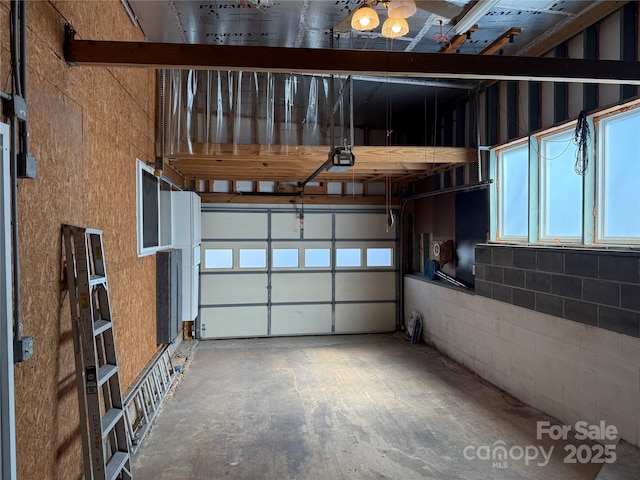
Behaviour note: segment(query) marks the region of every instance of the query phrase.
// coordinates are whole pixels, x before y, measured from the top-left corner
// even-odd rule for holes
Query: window
[[[640,110],[635,110],[606,118],[599,122],[598,137],[597,188],[597,239],[602,242],[619,243],[640,243],[640,135]]]
[[[273,251],[272,266],[275,268],[298,268],[299,264],[299,253],[298,249],[274,249]]]
[[[336,251],[336,267],[361,267],[361,250],[358,248],[337,248]]]
[[[498,226],[501,239],[528,240],[528,220],[529,206],[528,202],[529,174],[529,151],[528,143],[502,150],[498,153],[497,164],[497,175],[500,188],[498,199]]]
[[[578,148],[574,139],[574,127],[543,133],[529,139],[529,143],[497,148],[491,157],[492,176],[496,180],[492,188],[490,240],[593,244],[640,245],[640,129],[640,102],[636,101],[618,109],[587,117],[585,125],[589,128],[587,151],[588,167],[578,174],[576,167]]]
[[[138,255],[141,256],[151,254],[163,248],[168,248],[171,244],[171,188],[168,183],[154,175],[154,170],[139,160],[136,163],[137,231]]]
[[[583,176],[575,172],[576,152],[577,148],[573,140],[573,130],[569,130],[540,138],[539,164],[540,180],[540,239],[547,240],[582,241],[582,231],[583,217],[582,213],[583,197],[582,190]]]
[[[366,251],[366,257],[367,267],[393,267],[392,252],[392,248],[368,248]]]
[[[266,268],[266,249],[239,249],[239,268]]]
[[[228,269],[233,268],[233,249],[205,249],[204,268],[224,269]]]
[[[317,268],[330,267],[330,249],[305,249],[305,267],[312,268]]]

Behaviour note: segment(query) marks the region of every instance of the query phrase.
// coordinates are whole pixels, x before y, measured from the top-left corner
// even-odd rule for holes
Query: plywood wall
[[[61,223],[71,223],[85,225],[103,230],[112,307],[123,388],[127,388],[156,352],[155,335],[155,256],[138,258],[136,250],[135,183],[135,159],[150,161],[154,155],[155,72],[141,69],[70,68],[62,57],[63,24],[70,22],[82,39],[143,40],[142,32],[132,25],[119,1],[53,1],[49,2],[29,1],[27,9],[28,31],[28,96],[32,153],[38,160],[36,180],[21,180],[19,190],[21,281],[24,334],[34,337],[35,358],[16,366],[16,403],[18,471],[20,479],[71,479],[80,477],[82,465],[69,306],[67,294],[61,287]],[[8,1],[0,0],[0,75],[3,91],[11,87],[4,83],[9,74]]]

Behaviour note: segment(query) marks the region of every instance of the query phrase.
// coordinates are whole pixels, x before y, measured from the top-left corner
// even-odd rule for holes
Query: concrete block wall
[[[476,248],[476,294],[578,322],[596,326],[634,337],[640,337],[640,251],[589,250],[501,245],[481,245]]]
[[[404,276],[405,317],[415,310],[422,314],[424,321],[423,337],[426,341],[522,401],[570,425],[580,420],[594,424],[602,420],[617,427],[622,438],[632,444],[640,445],[640,339],[612,331],[443,286],[435,281],[428,281],[416,276]]]

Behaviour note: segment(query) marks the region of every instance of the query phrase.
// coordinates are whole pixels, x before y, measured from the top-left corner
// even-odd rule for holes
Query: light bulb
[[[367,17],[362,17],[359,21],[360,25],[364,27],[365,27],[370,24],[370,19]]]
[[[394,24],[391,28],[391,30],[395,33],[399,33],[401,30],[402,29],[400,25],[396,24]]]

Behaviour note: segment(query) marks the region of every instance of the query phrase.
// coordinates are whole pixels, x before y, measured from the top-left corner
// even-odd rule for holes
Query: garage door
[[[304,208],[304,223],[300,218],[300,211],[292,208],[235,208],[204,205],[202,213],[202,243],[200,281],[200,313],[197,328],[201,338],[350,333],[387,332],[396,330],[398,298],[397,242],[395,228],[387,228],[385,211],[377,209]]]

